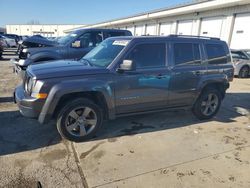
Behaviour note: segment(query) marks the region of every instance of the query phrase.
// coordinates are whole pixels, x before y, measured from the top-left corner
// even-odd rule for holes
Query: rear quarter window
[[[225,50],[223,45],[219,44],[207,44],[206,43],[205,48],[207,55],[209,65],[210,64],[226,64],[227,62],[227,54]]]
[[[120,31],[116,32],[109,32],[107,33],[107,37],[112,37],[121,36],[125,36],[125,32],[121,31],[123,32],[118,32]]]

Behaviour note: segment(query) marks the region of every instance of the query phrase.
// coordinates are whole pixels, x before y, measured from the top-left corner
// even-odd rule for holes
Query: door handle
[[[195,71],[195,75],[198,76],[202,75],[202,72],[200,71]]]
[[[159,74],[155,77],[158,79],[161,79],[166,77],[161,74]]]

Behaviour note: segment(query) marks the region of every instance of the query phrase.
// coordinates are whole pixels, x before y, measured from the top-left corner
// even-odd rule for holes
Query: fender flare
[[[114,94],[111,90],[110,86],[105,85],[103,81],[98,81],[98,84],[95,80],[95,84],[91,83],[88,79],[88,82],[83,82],[82,80],[74,81],[68,81],[62,82],[52,87],[40,113],[38,120],[41,124],[44,124],[48,122],[53,116],[55,110],[58,104],[58,103],[62,97],[68,94],[72,94],[82,92],[101,92],[105,98],[108,110],[108,116],[110,119],[114,119],[115,113],[115,109],[114,100],[113,98]],[[84,85],[82,84],[88,83],[83,87],[79,87],[79,84]],[[94,86],[99,86],[97,87],[92,87]]]

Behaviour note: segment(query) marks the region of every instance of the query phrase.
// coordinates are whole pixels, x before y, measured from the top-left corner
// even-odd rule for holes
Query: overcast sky
[[[189,2],[192,0],[0,0],[0,26],[2,27],[8,24],[26,24],[35,21],[39,22],[41,24],[92,24],[113,19],[129,16],[140,13],[166,7],[172,6],[183,3]]]

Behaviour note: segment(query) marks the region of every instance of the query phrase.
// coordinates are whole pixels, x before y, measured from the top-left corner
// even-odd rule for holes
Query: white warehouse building
[[[6,28],[7,34],[27,35],[29,36],[38,34],[43,36],[46,37],[56,37],[63,36],[67,33],[64,32],[64,30],[71,29],[73,28],[87,26],[85,25],[67,25],[49,24],[38,24],[34,25],[6,25]]]
[[[113,28],[126,29],[131,31],[133,35],[167,35],[171,34],[190,35],[213,37],[217,37],[228,42],[231,48],[236,49],[250,49],[250,0],[202,0],[198,1],[193,1],[192,3],[184,4],[174,7],[158,10],[137,15],[120,19],[113,20],[96,24],[86,26],[80,28]],[[73,31],[72,29],[64,31],[67,32]]]

